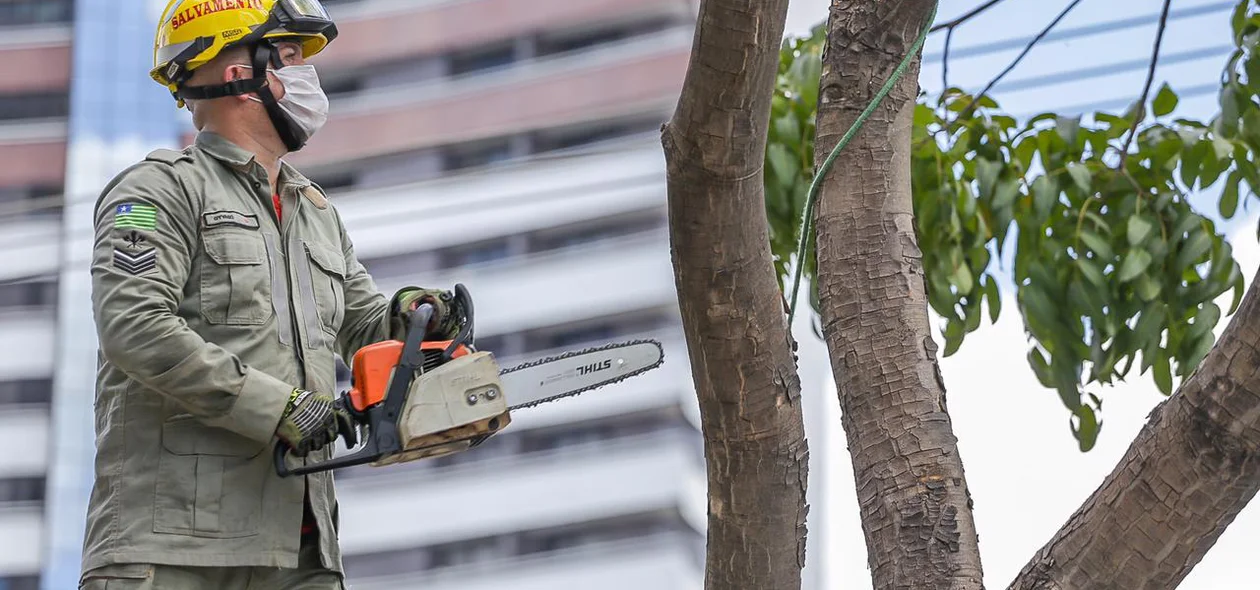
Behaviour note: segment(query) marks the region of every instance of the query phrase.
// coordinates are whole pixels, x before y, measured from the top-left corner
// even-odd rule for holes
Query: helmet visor
[[[278,5],[281,9],[291,21],[300,21],[321,22],[329,25],[332,21],[323,5],[317,0],[279,0]]]

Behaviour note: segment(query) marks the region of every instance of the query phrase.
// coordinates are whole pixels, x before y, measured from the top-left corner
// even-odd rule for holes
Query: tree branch
[[[1009,588],[1016,590],[1082,590],[1126,588],[1174,588],[1183,580],[1260,488],[1260,285],[1254,279],[1239,308],[1212,351],[1178,391],[1151,412],[1148,421],[1112,472],[1049,542],[1036,553]]]
[[[1141,96],[1138,101],[1138,108],[1126,139],[1120,152],[1120,160],[1118,169],[1124,171],[1130,145],[1135,136],[1140,122],[1145,119],[1146,104],[1153,82],[1158,60],[1163,34],[1166,29],[1171,0],[1164,0],[1163,6],[1156,34],[1151,58],[1146,79]]]
[[[708,482],[708,536],[705,578],[706,590],[799,590],[804,560],[808,447],[804,435],[800,385],[778,282],[774,272],[765,206],[763,169],[771,103],[789,0],[702,0],[691,55],[675,114],[661,130],[666,162],[671,252],[680,310],[700,413]]]
[[[1027,44],[1018,56],[999,74],[987,84],[981,92],[975,95],[971,101],[959,114],[955,119],[955,123],[970,114],[971,110],[978,104],[979,100],[989,92],[1001,79],[1015,68],[1037,43],[1041,41],[1062,19],[1082,1],[1080,0],[1073,0],[1064,10]]]
[[[950,32],[954,29],[999,3],[1005,0],[988,0],[987,2],[953,20],[933,26],[928,33],[934,33],[947,28]]]
[[[942,62],[942,92],[948,91],[949,87],[948,80],[949,58],[949,54],[952,37],[954,30],[952,26],[948,31],[944,43]]]

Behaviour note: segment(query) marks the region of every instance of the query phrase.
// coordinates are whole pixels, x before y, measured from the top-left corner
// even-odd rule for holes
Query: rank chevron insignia
[[[155,248],[150,248],[135,254],[130,254],[125,251],[115,248],[113,253],[114,257],[114,266],[123,271],[133,275],[138,275],[153,270],[156,266],[156,261],[157,253]]]

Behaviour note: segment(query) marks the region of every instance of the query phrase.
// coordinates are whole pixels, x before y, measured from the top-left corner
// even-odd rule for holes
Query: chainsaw
[[[427,302],[410,311],[406,339],[381,341],[358,349],[353,358],[351,388],[335,402],[355,418],[355,432],[341,433],[350,449],[357,446],[362,432],[363,446],[346,455],[289,468],[287,445],[279,441],[274,448],[275,469],[282,478],[365,464],[377,467],[447,455],[471,449],[504,430],[512,421],[512,413],[615,383],[657,368],[663,361],[663,349],[657,340],[633,340],[573,351],[502,369],[491,351],[479,351],[475,345],[473,303],[465,286],[457,283],[448,309],[458,319],[459,331],[452,340],[428,340],[424,339],[435,309]]]

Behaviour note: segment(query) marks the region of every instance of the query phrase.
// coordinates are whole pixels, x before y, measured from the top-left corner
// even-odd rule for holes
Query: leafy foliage
[[[1003,112],[991,97],[974,98],[953,87],[932,101],[922,95],[916,108],[912,144],[913,203],[930,305],[942,319],[946,356],[955,353],[986,316],[994,323],[1002,312],[997,260],[1013,259],[1011,287],[1032,344],[1026,357],[1041,384],[1056,391],[1071,415],[1070,426],[1083,452],[1093,447],[1101,426],[1101,386],[1126,378],[1135,364],[1167,395],[1173,391],[1173,375],[1185,379],[1214,345],[1213,327],[1237,308],[1245,282],[1228,242],[1211,220],[1192,209],[1188,197],[1196,191],[1220,190],[1218,212],[1227,219],[1236,214],[1240,201],[1260,189],[1257,155],[1260,151],[1260,60],[1255,55],[1260,36],[1260,0],[1243,0],[1232,18],[1236,49],[1225,68],[1220,96],[1221,114],[1207,123],[1172,117],[1180,98],[1168,84],[1161,85],[1147,105],[1133,105],[1122,114],[1098,112],[1087,118],[1046,112],[1021,123]],[[818,29],[809,37],[787,41],[782,55],[767,157],[767,208],[773,230],[772,244],[781,281],[796,246],[802,209],[812,173],[813,102],[817,95],[816,58],[824,40]],[[798,128],[779,123],[782,112],[809,123]],[[1138,123],[1128,156],[1119,154],[1136,118]],[[1233,289],[1230,309],[1222,310],[1213,300]],[[813,276],[813,251],[807,254],[806,276]]]

